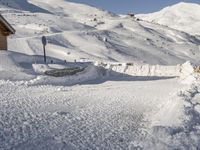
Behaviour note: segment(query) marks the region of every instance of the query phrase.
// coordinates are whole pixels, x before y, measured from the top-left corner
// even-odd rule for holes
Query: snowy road
[[[78,85],[70,87],[44,86],[33,86],[19,85],[15,83],[3,81],[0,81],[0,150],[15,149],[22,150],[53,149],[128,149],[135,140],[144,139],[152,122],[146,118],[151,118],[159,109],[164,103],[173,97],[175,93],[179,90],[181,86],[177,81],[177,79],[169,79],[167,80],[145,81],[108,81],[103,83],[97,84]]]

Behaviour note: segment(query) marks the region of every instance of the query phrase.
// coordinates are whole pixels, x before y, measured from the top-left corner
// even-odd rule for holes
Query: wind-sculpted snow
[[[49,42],[47,46],[47,55],[53,57],[60,59],[71,61],[83,59],[90,60],[121,62],[133,62],[164,65],[172,65],[181,64],[189,60],[197,65],[200,60],[199,45],[200,41],[198,37],[163,26],[143,21],[137,21],[137,19],[126,16],[122,17],[88,6],[81,4],[77,4],[61,0],[58,1],[54,0],[43,1],[35,0],[29,1],[20,1],[25,7],[29,8],[29,3],[38,7],[46,10],[52,13],[46,13],[26,11],[22,9],[13,9],[12,5],[9,7],[2,5],[0,7],[2,14],[13,26],[17,30],[16,34],[9,39],[9,49],[15,51],[33,55],[43,55],[41,40],[41,36],[46,35]]]
[[[159,126],[153,126],[153,129],[148,138],[141,145],[143,146],[140,148],[145,149],[181,149],[185,150],[190,149],[198,149],[200,146],[200,129],[199,131],[200,125],[200,100],[199,102],[200,95],[199,82],[197,83],[192,85],[188,88],[181,91],[179,93],[180,98],[175,100],[171,103],[171,107],[169,107],[165,114],[165,118],[168,118],[168,122],[173,121],[167,116],[174,116],[174,115],[181,120],[180,124],[175,126],[171,126],[171,124],[166,125],[161,123]],[[177,112],[179,113],[179,116],[176,116]]]
[[[137,76],[141,77],[142,76],[147,77],[147,78],[152,76],[159,77],[177,77],[186,78],[194,73],[194,66],[189,62],[187,62],[181,65],[180,64],[176,66],[171,66],[153,65],[146,64],[128,63],[122,63],[96,62],[95,65],[101,67],[105,68],[105,74],[108,76],[126,75],[133,76]]]

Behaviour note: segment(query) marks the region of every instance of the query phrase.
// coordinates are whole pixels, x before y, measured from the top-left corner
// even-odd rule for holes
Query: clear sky
[[[171,5],[181,2],[185,2],[196,3],[200,4],[200,0],[69,0],[67,1],[83,3],[100,8],[113,12],[122,14],[126,14],[127,12],[140,13],[147,13],[154,12],[160,10],[165,7]]]

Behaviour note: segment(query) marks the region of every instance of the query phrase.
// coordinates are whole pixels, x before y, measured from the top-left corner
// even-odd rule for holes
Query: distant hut
[[[12,34],[15,34],[15,29],[8,23],[4,17],[0,14],[0,50],[7,50],[8,45],[7,41],[7,37]]]
[[[127,15],[131,17],[135,17],[135,14],[133,13],[128,13]]]

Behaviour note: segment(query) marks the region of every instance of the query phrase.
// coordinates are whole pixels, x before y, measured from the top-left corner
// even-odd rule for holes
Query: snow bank
[[[13,80],[11,81],[20,80],[28,80],[34,77],[34,76],[35,75],[25,72],[29,70],[22,67],[24,64],[21,64],[21,62],[17,62],[16,59],[18,59],[18,61],[21,61],[21,57],[26,58],[21,55],[10,52],[4,51],[0,51],[0,80]],[[26,65],[28,66],[28,63],[25,64]]]
[[[93,80],[102,75],[108,77],[128,75],[128,76],[132,76],[155,77],[153,76],[162,77],[180,77],[182,81],[188,84],[195,81],[198,77],[194,76],[194,67],[189,61],[181,65],[171,66],[154,65],[133,63],[125,63],[97,62],[93,64],[87,63],[71,63],[63,64],[65,63],[51,64],[42,64],[41,62],[43,61],[42,57],[36,56],[34,57],[17,53],[9,52],[1,52],[0,58],[0,79],[3,79],[15,81],[23,81],[29,84],[45,84],[68,85],[75,84],[89,80]],[[89,65],[84,71],[76,75],[62,78],[57,78],[51,77],[44,75],[44,72],[54,69],[63,69],[67,67],[79,67],[81,66],[85,68],[88,64]],[[37,61],[40,64],[36,64]]]
[[[195,66],[190,62],[189,61],[185,63],[184,63],[181,68],[181,76],[183,77],[184,76],[188,76],[194,73]]]
[[[153,65],[145,64],[127,63],[108,63],[96,62],[95,65],[98,66],[104,67],[107,71],[107,75],[112,75],[121,74],[133,76],[149,76],[168,77],[186,77],[193,73],[194,71],[194,66],[189,62],[187,62],[181,65],[180,64],[175,66],[171,66]]]
[[[194,83],[200,81],[199,78],[199,74],[197,73],[195,73],[195,69],[196,67],[192,64],[190,62],[186,62],[186,63],[182,65],[182,70],[180,78],[181,78],[181,82],[184,84],[188,84],[189,85]]]
[[[191,149],[198,149],[199,146],[200,148],[200,118],[200,90],[199,86],[200,81],[199,83],[191,84],[187,89],[183,89],[183,90],[179,92],[178,97],[173,99],[173,103],[171,103],[171,107],[168,107],[168,112],[166,109],[165,113],[161,114],[160,115],[161,120],[160,124],[154,125],[152,128],[152,132],[149,133],[149,135],[145,141],[141,142],[140,147],[142,149],[180,149],[184,150]],[[165,107],[161,109],[164,111],[167,107],[166,105]],[[168,124],[164,123],[168,118]],[[178,120],[180,124],[176,123],[177,119]],[[170,119],[168,117],[171,115]],[[163,122],[161,121],[166,120]]]
[[[132,144],[133,149],[136,147],[140,149],[151,149],[149,150],[158,149],[181,149],[185,150],[190,149],[198,149],[200,146],[200,117],[200,74],[194,72],[195,66],[190,63],[191,62],[187,62],[181,66],[180,77],[183,83],[189,84],[183,88],[162,105],[160,106],[160,110],[154,115],[149,118],[152,122],[151,127],[151,132],[149,132],[145,140],[139,141]]]
[[[96,67],[92,65],[89,65],[84,71],[76,74],[76,75],[61,77],[54,77],[43,75],[41,75],[34,79],[27,82],[25,82],[25,84],[32,85],[46,84],[51,85],[69,85],[76,84],[84,82],[95,79],[99,77],[99,75],[98,71]],[[36,68],[38,72],[43,72],[47,69],[51,69],[45,65],[41,68]]]

